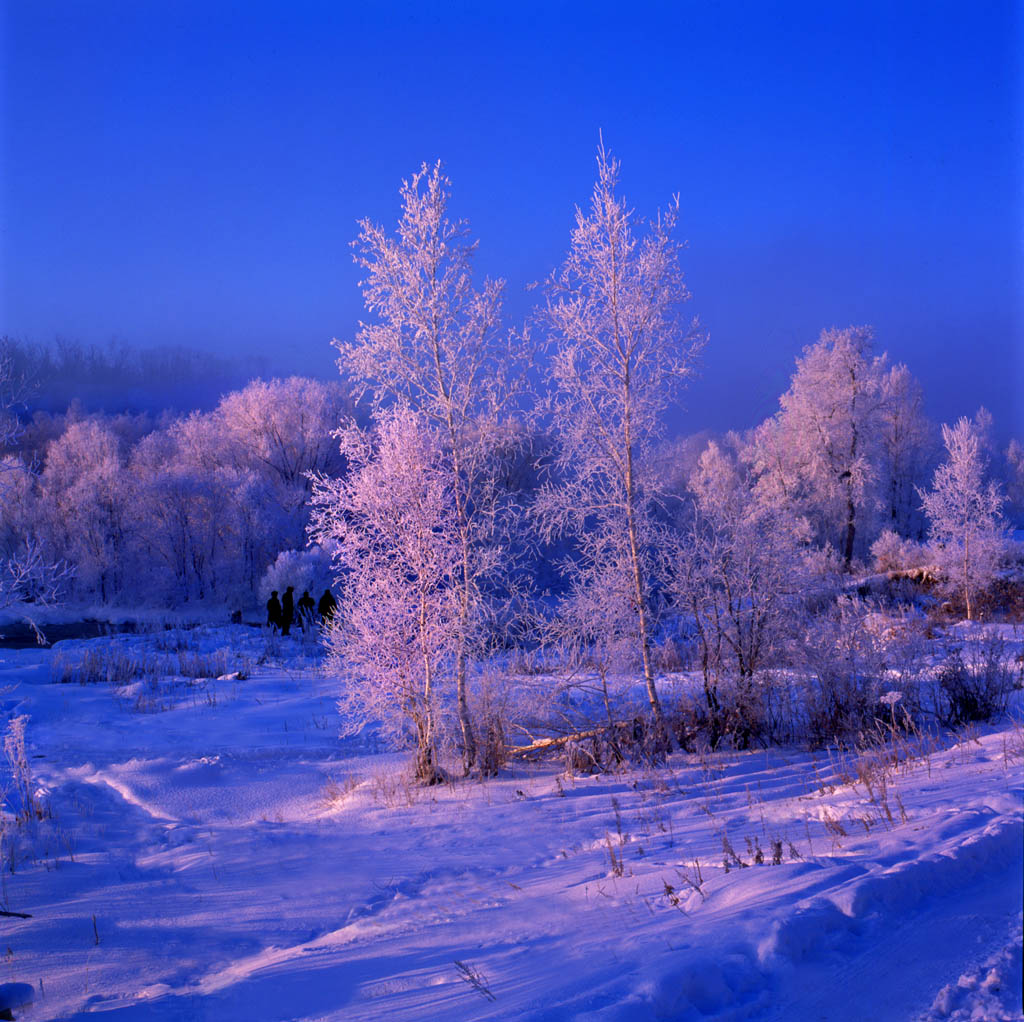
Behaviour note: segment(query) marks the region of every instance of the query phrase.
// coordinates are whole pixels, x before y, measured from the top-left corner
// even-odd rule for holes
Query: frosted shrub
[[[508,755],[507,733],[512,704],[512,692],[508,678],[486,670],[473,691],[470,705],[477,732],[477,760],[482,776],[495,776],[506,763]]]
[[[9,720],[4,738],[4,749],[6,766],[0,786],[0,855],[10,871],[14,872],[19,855],[19,832],[26,828],[34,831],[36,821],[43,817],[43,809],[34,791],[30,767],[25,745],[25,730],[29,717],[18,716]]]
[[[762,747],[791,738],[792,709],[787,702],[788,685],[780,685],[775,675],[767,672],[759,672],[753,675],[719,677],[688,705],[677,725],[683,744],[692,748],[695,742],[705,742],[713,750],[728,744],[740,751],[757,744]]]
[[[864,627],[877,654],[883,661],[885,690],[899,694],[899,717],[905,727],[921,719],[924,711],[922,682],[926,675],[927,663],[932,654],[928,620],[923,613],[914,609],[905,608],[897,611],[868,612],[864,618]]]
[[[821,615],[810,623],[800,645],[799,656],[806,675],[802,692],[804,721],[809,739],[815,744],[822,744],[855,733],[873,725],[880,713],[879,697],[889,688],[884,679],[885,671],[884,654],[878,639],[864,624],[870,611],[862,602],[842,598],[833,610]]]
[[[913,540],[902,537],[892,530],[884,530],[871,547],[871,555],[875,571],[882,573],[904,571],[921,566],[925,563],[927,555],[923,546]]]
[[[996,636],[968,643],[961,649],[956,649],[936,673],[935,711],[937,717],[944,726],[956,728],[973,722],[989,721],[1005,712],[1010,694],[1014,687],[1013,671],[1007,662],[1004,642]]]
[[[779,689],[775,677],[767,673],[760,673],[753,676],[739,678],[721,688],[720,695],[724,713],[725,731],[730,737],[734,748],[742,750],[756,744],[764,747],[785,737],[782,730],[785,715],[781,713]]]
[[[659,673],[665,674],[678,673],[691,669],[696,660],[692,644],[687,642],[682,636],[669,636],[663,643],[654,649],[655,664]]]
[[[504,718],[500,715],[492,714],[478,718],[478,762],[482,776],[496,776],[508,760],[508,751]]]
[[[304,550],[287,550],[280,553],[264,574],[259,585],[259,594],[261,601],[266,601],[274,590],[283,594],[288,586],[294,586],[297,600],[303,591],[308,591],[315,600],[333,583],[330,552],[317,545]]]
[[[768,663],[778,664],[808,580],[802,540],[807,538],[806,524],[753,486],[750,466],[735,451],[712,442],[702,455],[689,483],[695,498],[693,520],[676,553],[670,588],[679,605],[691,610],[699,665],[703,676],[705,707],[697,712],[704,718],[712,748],[729,733],[744,747],[762,727],[763,714],[757,705],[763,694],[756,678]],[[729,691],[718,692],[722,685],[731,686]]]
[[[572,708],[565,707],[579,731],[589,731],[598,726],[607,726],[610,735],[615,729],[617,718],[621,717],[631,681],[643,668],[638,648],[635,602],[631,597],[633,581],[624,555],[616,566],[609,562],[607,569],[591,578],[577,578],[548,629],[550,649],[567,678],[564,694],[572,693]]]

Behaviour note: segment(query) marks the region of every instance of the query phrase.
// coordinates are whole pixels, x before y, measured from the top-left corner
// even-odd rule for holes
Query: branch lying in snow
[[[935,582],[941,578],[941,572],[939,567],[934,565],[922,565],[917,567],[893,570],[886,574],[890,581],[905,579],[920,583]]]
[[[584,740],[604,735],[612,728],[609,724],[589,730],[555,737],[538,739],[526,746],[511,747],[506,750],[509,757],[526,755],[558,747],[571,742]],[[615,726],[624,726],[623,722],[617,722]]]
[[[32,914],[4,910],[0,910],[0,917],[14,917],[24,919],[28,919],[32,918]]]
[[[852,580],[844,586],[844,591],[850,594],[860,593],[861,594],[882,592],[889,583],[902,580],[909,580],[918,584],[933,583],[937,582],[941,576],[939,568],[933,565],[922,565],[887,571]]]

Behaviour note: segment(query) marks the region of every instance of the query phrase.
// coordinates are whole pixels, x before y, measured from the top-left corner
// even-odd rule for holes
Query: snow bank
[[[30,766],[52,814],[26,828],[6,827],[17,870],[5,880],[6,907],[33,917],[5,919],[9,979],[35,988],[23,1019],[78,1018],[97,1013],[125,1019],[236,1018],[313,1019],[763,1019],[898,1017],[1010,1017],[1021,944],[1008,939],[1020,913],[1024,737],[1012,722],[934,744],[887,777],[887,806],[859,780],[853,758],[789,749],[674,758],[664,767],[619,775],[565,776],[552,764],[525,764],[494,780],[419,788],[407,781],[402,756],[380,753],[371,733],[339,741],[334,699],[342,680],[323,676],[302,637],[272,640],[251,628],[216,627],[188,635],[195,652],[223,651],[250,664],[247,676],[163,681],[165,698],[144,707],[105,684],[52,684],[50,662],[108,641],[137,650],[178,641],[172,635],[61,643],[55,651],[0,651],[5,713],[27,713]]]

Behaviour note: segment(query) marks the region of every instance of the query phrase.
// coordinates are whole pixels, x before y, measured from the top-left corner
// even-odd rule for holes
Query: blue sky
[[[878,344],[922,379],[931,414],[948,420],[987,404],[1001,434],[1024,434],[1022,300],[1022,17],[1019,3],[609,4],[103,2],[4,5],[1,331],[40,344],[59,335],[91,343],[180,344],[236,355],[267,354],[281,370],[331,375],[330,337],[352,334],[362,309],[349,247],[360,216],[394,223],[399,182],[423,161],[443,160],[454,184],[453,212],[469,219],[480,244],[480,271],[508,278],[510,322],[525,318],[533,300],[524,285],[548,275],[566,249],[575,204],[588,201],[599,130],[623,165],[622,192],[645,215],[679,191],[693,309],[710,335],[702,377],[689,390],[684,429],[747,427],[772,411],[800,350],[825,326],[873,323]]]

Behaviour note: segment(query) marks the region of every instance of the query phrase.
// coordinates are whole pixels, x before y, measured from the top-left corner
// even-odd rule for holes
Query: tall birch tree
[[[620,572],[631,602],[635,647],[642,666],[648,702],[660,740],[675,745],[665,722],[656,684],[651,647],[656,622],[653,604],[667,540],[654,511],[663,491],[652,453],[662,434],[664,414],[693,371],[702,342],[694,322],[683,321],[680,308],[691,298],[678,261],[683,244],[674,238],[679,206],[678,198],[652,222],[640,222],[616,191],[620,166],[600,145],[597,158],[598,174],[588,211],[577,209],[570,249],[561,268],[549,279],[543,318],[551,334],[552,419],[561,443],[555,465],[557,482],[543,487],[536,505],[547,536],[575,535],[581,550],[570,566],[575,594],[608,584],[608,572]]]
[[[982,432],[978,425],[962,418],[952,427],[943,424],[942,433],[949,459],[936,470],[932,488],[927,494],[919,490],[930,527],[929,536],[943,576],[949,587],[963,594],[968,620],[976,617],[976,594],[992,581],[1003,553],[1005,532],[1001,512],[1004,498],[995,482],[985,479],[987,460],[984,454]]]
[[[459,648],[461,607],[460,587],[462,554],[451,473],[444,466],[435,432],[422,416],[402,407],[383,412],[372,435],[351,427],[339,435],[351,472],[342,480],[314,475],[311,532],[319,542],[330,547],[346,579],[338,609],[328,631],[329,654],[340,670],[353,674],[339,701],[345,729],[355,732],[369,721],[380,721],[385,733],[394,738],[411,738],[416,748],[416,777],[431,784],[443,777],[438,759],[439,695],[451,675],[450,665]]]
[[[466,772],[476,760],[476,741],[467,698],[467,673],[484,608],[482,590],[488,548],[494,543],[495,510],[490,476],[493,435],[514,373],[515,337],[501,333],[502,281],[486,279],[478,290],[473,283],[471,262],[477,244],[470,240],[466,223],[448,219],[450,183],[438,164],[429,169],[426,164],[401,187],[402,210],[395,235],[365,219],[354,245],[356,263],[366,272],[361,287],[371,321],[362,323],[354,339],[337,341],[339,370],[352,379],[361,394],[370,393],[375,410],[397,401],[410,407],[437,429],[443,465],[448,474],[455,505],[460,554],[459,583],[460,630],[456,661],[456,694]]]

